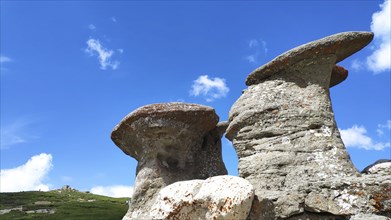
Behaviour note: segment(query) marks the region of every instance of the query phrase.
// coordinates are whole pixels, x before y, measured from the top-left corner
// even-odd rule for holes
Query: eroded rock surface
[[[164,188],[160,191],[156,201],[151,210],[151,219],[199,219],[224,219],[228,220],[237,219],[246,219],[249,214],[254,195],[253,187],[249,182],[241,178],[232,176],[217,176],[202,180],[195,180],[176,182]]]
[[[256,197],[249,219],[346,219],[355,214],[368,212],[383,215],[390,215],[390,180],[383,175],[362,177],[353,165],[342,141],[335,121],[329,94],[329,87],[336,85],[347,77],[347,70],[335,64],[367,45],[373,39],[373,34],[368,32],[346,32],[321,39],[295,48],[281,55],[269,63],[257,69],[248,76],[246,83],[249,87],[231,108],[229,115],[230,124],[226,135],[233,143],[239,158],[239,176],[249,181],[255,188]]]
[[[127,154],[135,158],[138,162],[134,187],[134,193],[131,201],[130,208],[124,219],[148,219],[151,205],[160,189],[172,183],[179,181],[197,179],[203,179],[217,175],[223,175],[227,174],[221,155],[221,142],[217,139],[220,139],[225,130],[218,126],[217,127],[218,117],[213,109],[209,107],[200,105],[183,103],[163,103],[144,106],[132,112],[123,119],[113,130],[111,137],[115,144]]]
[[[148,105],[135,110],[123,119],[113,130],[112,139],[124,152],[138,160],[134,194],[131,201],[130,208],[124,219],[238,219],[261,220],[285,219],[296,220],[332,220],[391,219],[391,194],[390,161],[379,161],[369,166],[360,174],[353,165],[343,143],[335,121],[328,88],[339,84],[347,78],[348,70],[336,64],[366,46],[373,39],[373,34],[368,32],[346,32],[327,37],[295,48],[283,54],[251,73],[246,80],[248,87],[230,110],[229,121],[217,124],[218,117],[212,108],[195,104],[177,103],[167,103]],[[221,156],[221,137],[227,128],[226,137],[232,141],[239,158],[239,177],[218,176],[228,174]]]
[[[379,173],[390,174],[391,176],[391,160],[389,159],[381,159],[363,169],[364,170],[360,173],[369,174],[374,174]]]

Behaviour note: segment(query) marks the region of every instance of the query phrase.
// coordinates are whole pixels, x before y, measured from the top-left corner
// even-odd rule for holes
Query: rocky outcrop
[[[329,94],[329,87],[339,84],[347,77],[347,70],[335,64],[368,45],[374,34],[366,32],[347,32],[330,36],[295,48],[283,54],[251,73],[246,80],[248,87],[232,107],[229,114],[230,125],[225,136],[232,141],[239,158],[239,176],[249,181],[255,187],[256,197],[249,219],[344,219],[359,213],[390,213],[390,180],[382,176],[367,176],[361,179],[359,173],[353,165],[342,141],[335,121]],[[375,197],[381,194],[382,198]]]
[[[283,54],[252,72],[246,79],[248,87],[232,107],[229,113],[229,122],[218,123],[218,117],[212,108],[200,105],[181,103],[167,103],[148,105],[135,110],[123,119],[114,129],[111,136],[116,145],[138,161],[134,191],[129,210],[124,219],[242,219],[259,220],[288,219],[292,220],[307,219],[315,220],[346,219],[356,220],[365,219],[391,219],[391,180],[389,176],[391,162],[383,160],[365,168],[361,174],[355,169],[343,143],[335,121],[330,99],[329,88],[337,85],[347,78],[348,70],[336,64],[366,46],[374,38],[371,32],[347,32],[330,36],[295,48]],[[232,141],[239,158],[239,177],[221,176],[228,173],[222,160],[221,145],[221,137],[227,129],[226,137]]]
[[[218,117],[213,109],[209,107],[195,104],[177,103],[162,103],[144,106],[132,112],[123,119],[113,130],[111,137],[115,144],[127,154],[135,158],[138,162],[134,187],[134,193],[131,201],[130,208],[124,219],[149,219],[150,208],[154,201],[156,196],[160,189],[172,183],[179,181],[197,179],[203,179],[217,175],[223,175],[228,174],[222,160],[220,139],[226,128],[225,124],[217,125]]]
[[[150,219],[225,219],[229,220],[236,219],[246,219],[249,214],[254,195],[253,187],[249,182],[241,178],[232,176],[217,176],[202,180],[195,180],[176,182],[164,188],[160,191],[156,202],[152,206]]]

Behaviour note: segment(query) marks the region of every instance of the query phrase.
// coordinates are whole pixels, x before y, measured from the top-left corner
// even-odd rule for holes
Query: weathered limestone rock
[[[274,74],[284,71],[293,65],[297,65],[304,59],[310,59],[329,54],[335,54],[335,61],[333,65],[341,61],[365,47],[373,38],[373,33],[367,32],[346,32],[337,34],[318,40],[299,46],[279,56],[268,63],[260,67],[251,73],[249,75],[246,80],[246,85],[250,86],[258,84]]]
[[[221,145],[222,147],[221,139],[226,130],[228,126],[228,122],[224,121],[217,124],[215,128],[205,135],[203,140],[202,149],[197,156],[197,161],[200,161],[199,169],[202,169],[198,178],[205,179],[209,177],[226,174],[228,173],[225,166],[223,162]]]
[[[232,176],[217,176],[202,180],[193,180],[177,182],[165,187],[160,191],[156,202],[152,206],[150,219],[217,219],[225,219],[229,220],[236,219],[246,219],[249,214],[254,195],[254,191],[252,185],[244,179]]]
[[[363,169],[364,170],[360,173],[370,174],[381,173],[387,174],[391,174],[391,160],[387,159],[381,159]]]
[[[353,216],[348,220],[390,220],[390,218],[383,216],[376,215],[372,214],[358,214]]]
[[[127,115],[113,130],[111,137],[115,144],[127,154],[135,158],[138,162],[134,187],[134,193],[131,201],[130,208],[124,219],[149,219],[149,214],[150,208],[153,203],[158,191],[162,188],[172,183],[179,181],[197,179],[204,179],[216,175],[225,175],[227,172],[221,158],[221,142],[217,139],[220,139],[225,130],[223,126],[216,126],[218,121],[218,117],[213,109],[209,107],[195,104],[177,103],[164,103],[148,105],[140,108]]]
[[[239,176],[245,178],[254,186],[256,195],[249,219],[344,219],[352,215],[366,212],[387,215],[391,212],[389,205],[391,201],[389,180],[383,176],[376,176],[378,181],[374,181],[373,176],[359,178],[360,174],[353,165],[342,141],[335,121],[329,96],[329,88],[343,81],[347,76],[347,70],[335,64],[366,46],[373,39],[373,34],[368,32],[347,32],[330,36],[295,48],[283,54],[251,73],[246,80],[248,87],[232,107],[229,114],[230,125],[225,136],[232,141],[239,158]],[[384,193],[381,199],[376,197],[377,193]]]

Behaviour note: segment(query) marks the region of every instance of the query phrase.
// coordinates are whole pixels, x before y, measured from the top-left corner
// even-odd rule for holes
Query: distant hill
[[[65,188],[58,190],[54,190],[46,192],[31,191],[27,192],[9,193],[0,193],[0,219],[5,220],[22,220],[29,219],[52,220],[120,220],[124,216],[128,209],[127,198],[114,198],[91,194],[87,192],[82,192],[69,188]]]

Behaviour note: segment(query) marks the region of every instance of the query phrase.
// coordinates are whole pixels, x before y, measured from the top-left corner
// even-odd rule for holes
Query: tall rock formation
[[[373,39],[373,34],[368,32],[347,32],[334,35],[297,47],[283,54],[251,73],[246,80],[248,87],[232,107],[229,113],[229,125],[226,136],[233,143],[239,158],[239,176],[249,181],[254,187],[256,196],[250,217],[252,219],[344,219],[357,213],[390,213],[390,180],[382,176],[378,176],[379,183],[373,183],[373,177],[359,178],[359,173],[352,163],[342,141],[335,121],[329,94],[329,87],[336,85],[347,77],[347,70],[335,64],[366,46]],[[376,199],[375,193],[386,193],[382,199]]]
[[[198,179],[205,179],[212,176],[228,174],[222,160],[220,139],[226,128],[225,123],[217,125],[219,118],[213,109],[209,107],[200,105],[183,103],[163,103],[144,106],[132,112],[123,119],[113,130],[111,137],[115,144],[127,154],[138,160],[134,190],[129,210],[124,219],[150,219],[150,210],[160,189],[170,184],[180,181]]]

